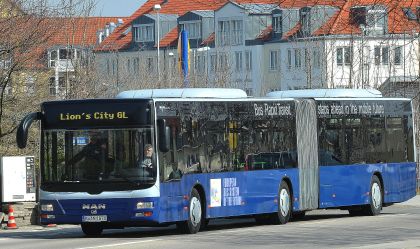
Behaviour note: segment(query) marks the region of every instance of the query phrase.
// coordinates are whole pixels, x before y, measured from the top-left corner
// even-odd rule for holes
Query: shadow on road
[[[33,239],[70,239],[74,238],[91,239],[83,234],[80,227],[76,226],[66,227],[57,226],[56,228],[50,228],[31,230],[13,230],[15,231],[0,230],[0,238]],[[167,227],[155,227],[139,228],[135,227],[122,229],[112,229],[104,230],[103,234],[99,237],[104,238],[152,238],[164,236],[176,236],[183,235],[177,230],[175,224]],[[219,219],[211,220],[208,226],[200,232],[207,232],[243,228],[247,228],[259,226],[264,226],[255,222],[255,218],[247,217],[245,218]],[[320,213],[308,214],[302,218],[296,219],[292,219],[291,224],[296,223],[300,223],[309,221],[326,220],[341,218],[351,218],[347,212],[335,213],[331,214],[324,210]],[[383,213],[380,215],[395,215],[395,213]]]

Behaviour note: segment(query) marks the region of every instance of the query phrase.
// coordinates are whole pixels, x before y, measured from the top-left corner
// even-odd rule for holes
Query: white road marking
[[[327,219],[311,220],[305,221],[293,222],[293,221],[285,225],[288,226],[310,226],[322,224],[336,223],[337,221],[347,217],[338,217],[340,218]],[[231,230],[214,231],[206,232],[205,231],[206,235],[217,235],[231,233],[236,233],[241,232],[239,233],[248,232],[246,231],[251,232],[256,230],[260,226],[251,226],[253,227],[243,228],[235,228]],[[351,219],[366,219],[385,218],[389,218],[401,216],[407,216],[411,214],[392,214],[388,215],[384,214],[385,215],[373,216],[369,216],[351,217],[349,216],[346,218]]]
[[[206,236],[209,235],[216,235],[230,233],[241,233],[249,231],[253,231],[257,230],[256,227],[250,227],[248,228],[236,228],[229,230],[224,230],[213,232],[214,231],[208,232],[203,232]]]
[[[360,216],[352,217],[348,216],[347,219],[386,219],[390,218],[404,216],[408,216],[412,214],[382,214],[384,215],[372,216]],[[334,223],[338,220],[345,218],[346,217],[340,217],[338,218],[328,219],[322,220],[324,219],[309,221],[311,220],[308,221],[296,224],[298,226],[304,226],[322,224]]]
[[[134,241],[130,242],[120,243],[104,245],[88,247],[81,247],[76,249],[89,249],[102,248],[118,246],[121,246],[135,244],[145,243],[159,241],[163,239],[154,239],[152,240]]]

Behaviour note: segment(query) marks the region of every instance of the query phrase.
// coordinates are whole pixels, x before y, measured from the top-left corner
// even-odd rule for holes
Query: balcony
[[[75,65],[76,65],[82,61],[81,59],[83,53],[84,52],[79,49],[58,48],[60,49],[56,49],[48,51],[48,67],[50,68],[54,68],[59,72],[65,72],[74,71],[75,69]]]

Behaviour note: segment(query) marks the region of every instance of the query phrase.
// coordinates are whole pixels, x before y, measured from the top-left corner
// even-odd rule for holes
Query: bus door
[[[318,153],[317,119],[316,112],[316,104],[314,100],[302,99],[296,101],[296,118],[297,140],[298,161],[299,177],[299,204],[300,210],[304,210],[317,209],[319,201],[319,176]]]
[[[186,192],[184,184],[182,166],[184,161],[183,156],[182,144],[179,140],[180,134],[179,120],[172,118],[165,118],[165,126],[168,130],[167,148],[162,150],[159,146],[159,163],[160,178],[161,182],[160,187],[161,198],[160,221],[165,222],[177,221],[182,220],[185,213],[183,208],[185,203],[184,196]],[[164,132],[159,130],[158,136],[162,136]]]

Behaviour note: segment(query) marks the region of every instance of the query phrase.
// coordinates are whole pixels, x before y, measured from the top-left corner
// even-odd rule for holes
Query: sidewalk
[[[14,229],[10,230],[7,229],[7,224],[2,224],[1,228],[0,229],[0,233],[1,235],[2,231],[15,232],[22,231],[22,230],[26,232],[33,232],[45,230],[53,230],[69,228],[75,228],[80,229],[80,225],[67,225],[69,224],[63,225],[58,225],[54,227],[50,227],[38,225],[29,225],[19,226],[19,224],[16,225],[18,225],[18,229]]]
[[[416,195],[416,196],[409,200],[404,202],[395,204],[396,205],[401,205],[416,206],[420,207],[420,195]]]

